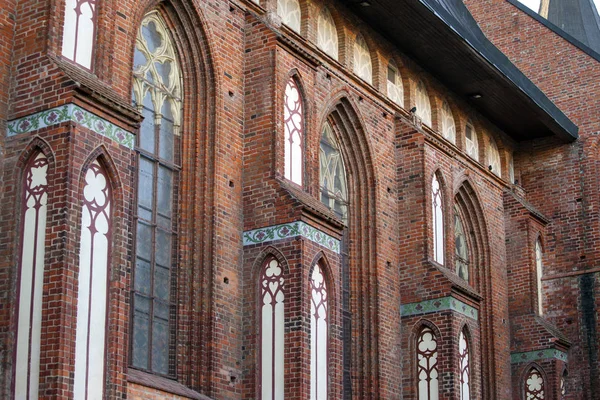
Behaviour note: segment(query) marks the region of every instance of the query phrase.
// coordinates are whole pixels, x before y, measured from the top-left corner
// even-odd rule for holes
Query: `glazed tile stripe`
[[[511,364],[524,363],[538,360],[549,359],[556,359],[567,363],[567,353],[556,349],[544,349],[544,350],[525,352],[511,353]]]
[[[11,137],[20,134],[28,133],[42,128],[56,125],[67,121],[71,121],[92,131],[108,138],[122,145],[132,149],[134,145],[134,135],[128,132],[98,116],[74,104],[68,104],[57,107],[7,122],[7,136]]]
[[[443,298],[428,300],[416,303],[412,303],[401,305],[401,316],[405,317],[410,316],[419,315],[449,310],[453,311],[478,321],[478,310],[451,296]]]
[[[298,236],[301,236],[326,248],[336,253],[340,254],[340,241],[301,221],[262,228],[244,232],[243,237],[243,246],[256,244]]]

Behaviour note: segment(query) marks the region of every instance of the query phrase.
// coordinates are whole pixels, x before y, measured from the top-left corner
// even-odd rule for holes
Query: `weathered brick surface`
[[[144,13],[157,7],[173,33],[184,81],[181,178],[177,192],[178,267],[173,277],[177,288],[176,381],[181,385],[214,399],[249,399],[259,397],[258,271],[269,254],[281,260],[286,272],[286,399],[304,399],[310,396],[310,270],[320,258],[324,259],[330,291],[329,398],[342,398],[342,258],[302,236],[243,247],[242,231],[301,220],[333,237],[347,239],[352,321],[353,391],[356,399],[416,399],[415,334],[425,320],[438,330],[441,399],[457,399],[459,387],[457,357],[459,332],[467,325],[471,345],[473,398],[520,398],[526,365],[510,364],[510,353],[541,349],[554,334],[533,323],[536,303],[533,246],[539,234],[544,245],[546,317],[571,343],[568,366],[569,399],[589,398],[597,384],[598,277],[596,264],[600,229],[596,148],[600,109],[600,64],[503,0],[466,1],[490,38],[580,127],[581,140],[567,145],[546,139],[518,144],[346,9],[342,2],[300,1],[303,14],[300,36],[281,24],[274,0],[261,2],[204,0],[171,2],[101,1],[93,71],[81,71],[60,58],[64,2],[8,1],[0,13],[0,157],[1,172],[0,237],[0,396],[9,397],[12,383],[19,218],[21,171],[33,151],[42,151],[51,159],[43,317],[41,389],[44,397],[60,399],[72,397],[78,252],[82,173],[91,160],[100,156],[109,171],[116,197],[109,291],[107,398],[181,399],[164,385],[162,390],[132,379],[129,368],[131,283],[137,163],[135,152],[70,122],[7,138],[5,122],[71,101],[134,134],[140,119],[130,107],[134,43]],[[331,123],[340,143],[347,172],[350,207],[346,227],[319,203],[319,142],[324,123]],[[298,81],[304,100],[304,187],[284,181],[283,91],[291,76]],[[469,283],[458,278],[454,266],[454,206],[468,215],[472,263]],[[433,262],[431,179],[437,173],[442,186],[445,215],[445,266]],[[479,310],[477,320],[449,310],[417,316],[401,316],[400,305],[451,296]],[[317,18],[326,2],[339,29],[340,58],[335,62],[316,47]],[[353,75],[353,46],[357,34],[362,33],[370,48],[373,65],[372,86]],[[428,87],[434,126],[420,127],[406,110],[413,107],[418,80]],[[392,59],[399,69],[405,93],[405,110],[386,99],[387,65]],[[456,146],[440,136],[442,101],[449,101],[457,127]],[[546,398],[555,398],[564,363],[546,360],[538,362],[552,386]],[[471,120],[479,136],[480,163],[465,155],[465,124]],[[492,174],[486,167],[490,137],[500,148],[503,179]],[[514,153],[518,186],[507,183],[509,154]],[[544,216],[536,217],[512,192],[531,203]]]

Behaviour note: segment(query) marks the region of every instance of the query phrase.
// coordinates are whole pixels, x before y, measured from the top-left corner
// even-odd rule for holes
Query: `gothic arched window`
[[[444,226],[443,203],[443,199],[441,191],[441,187],[437,175],[434,174],[432,181],[432,214],[433,240],[434,260],[440,264],[444,265]]]
[[[537,239],[535,245],[535,258],[536,270],[537,296],[538,308],[537,310],[539,315],[543,315],[543,289],[542,285],[543,269],[543,252],[541,243],[540,239]]]
[[[387,93],[389,98],[394,102],[404,108],[404,95],[401,77],[397,68],[391,63],[388,65],[387,84]]]
[[[458,210],[455,209],[454,219],[455,241],[455,262],[456,272],[460,278],[469,281],[469,259],[468,246],[463,224],[460,216]]]
[[[460,383],[460,400],[470,400],[471,387],[470,386],[470,354],[469,344],[466,335],[463,328],[459,335],[459,361]]]
[[[471,122],[467,122],[465,129],[465,134],[466,152],[472,159],[479,160],[479,153],[477,133],[474,128]]]
[[[498,176],[501,176],[501,163],[499,151],[495,141],[492,137],[489,137],[488,154],[488,163],[491,172]]]
[[[42,304],[43,290],[46,229],[48,194],[48,159],[41,152],[31,157],[25,168],[23,179],[23,187],[21,197],[21,225],[20,234],[21,252],[18,282],[18,318],[16,338],[16,348],[14,385],[15,399],[38,399],[42,320]]]
[[[95,160],[85,173],[85,184],[82,195],[82,212],[78,282],[76,337],[73,386],[73,399],[85,399],[102,394],[104,389],[105,351],[105,342],[108,296],[107,284],[109,275],[109,264],[110,249],[112,196],[110,184],[106,170]]]
[[[97,21],[97,4],[98,0],[66,0],[63,30],[62,55],[72,61],[88,69],[92,70],[92,59],[94,52]]]
[[[449,105],[447,101],[444,101],[442,105],[442,133],[443,137],[455,144],[456,136],[456,128],[454,118],[451,110]]]
[[[545,385],[543,377],[541,373],[534,367],[532,367],[527,375],[524,387],[525,387],[525,400],[545,400]]]
[[[324,8],[318,18],[317,35],[317,46],[331,57],[337,60],[338,58],[338,35],[334,20],[327,8]]]
[[[332,128],[327,122],[323,129],[320,145],[320,173],[321,201],[335,212],[338,216],[345,221],[347,217],[348,197],[345,170],[344,164],[340,150]]]
[[[284,100],[284,120],[285,142],[285,178],[299,185],[303,185],[303,137],[304,125],[303,102],[301,93],[295,80],[291,77],[286,86]]]
[[[431,328],[424,326],[418,334],[416,347],[417,353],[417,363],[418,395],[418,400],[437,400],[439,395],[439,377],[437,361],[438,355],[437,346],[437,337]]]
[[[285,350],[284,335],[285,328],[284,289],[284,278],[283,269],[276,259],[270,258],[263,266],[260,277],[260,316],[261,326],[260,341],[261,355],[260,359],[261,367],[261,399],[266,400],[276,400],[284,398],[284,354]]]
[[[144,117],[138,137],[136,149],[138,156],[138,188],[136,224],[136,261],[134,270],[133,295],[132,366],[165,375],[174,375],[173,358],[175,295],[172,291],[172,277],[176,267],[174,251],[178,236],[176,223],[177,207],[177,191],[180,173],[180,134],[182,102],[182,90],[181,75],[173,42],[164,22],[156,10],[145,16],[138,31],[134,57],[133,84],[133,103]]]
[[[278,15],[282,18],[282,22],[298,33],[300,33],[301,25],[301,11],[300,6],[298,0],[277,0],[277,11]]]
[[[311,368],[310,372],[311,382],[311,399],[318,400],[326,400],[328,387],[328,295],[327,286],[323,272],[318,263],[314,268],[310,279],[311,297]]]
[[[432,123],[432,114],[430,102],[426,87],[423,81],[419,80],[416,90],[416,115],[421,119],[423,123],[430,127],[431,127]]]
[[[372,84],[372,63],[370,54],[368,46],[363,36],[359,34],[356,38],[354,46],[354,70],[355,74],[367,82]]]
[[[514,157],[512,152],[509,152],[508,170],[509,174],[509,179],[510,183],[515,184],[515,178],[514,161]]]

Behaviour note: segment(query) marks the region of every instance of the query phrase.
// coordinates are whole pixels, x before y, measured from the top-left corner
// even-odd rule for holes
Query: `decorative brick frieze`
[[[20,134],[32,132],[47,127],[56,125],[64,122],[71,121],[92,131],[108,138],[126,147],[132,149],[135,141],[135,137],[132,133],[128,132],[98,116],[74,104],[68,104],[57,107],[13,120],[7,123],[7,136],[11,137]]]
[[[568,354],[560,350],[554,349],[544,349],[544,350],[524,352],[511,353],[511,364],[524,363],[528,363],[534,361],[549,359],[555,359],[560,361],[567,362],[568,358]]]
[[[416,303],[403,304],[401,307],[401,316],[406,317],[426,314],[450,310],[456,312],[474,320],[478,320],[478,310],[451,296],[447,296],[442,298],[424,301]]]
[[[340,241],[317,229],[301,221],[298,221],[290,223],[256,229],[244,232],[243,237],[243,246],[259,244],[276,240],[284,239],[296,236],[301,236],[326,248],[338,254],[340,253]]]

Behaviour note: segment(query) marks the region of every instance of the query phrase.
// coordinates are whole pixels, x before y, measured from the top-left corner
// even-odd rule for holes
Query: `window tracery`
[[[459,360],[460,382],[460,400],[470,400],[470,394],[471,390],[470,385],[470,363],[469,344],[466,337],[464,330],[460,332],[459,339]]]
[[[277,11],[278,15],[282,18],[282,22],[298,33],[300,33],[301,25],[301,11],[300,6],[298,0],[278,0],[277,5]]]
[[[303,185],[303,137],[304,125],[303,102],[301,93],[295,80],[292,77],[288,82],[285,89],[284,110],[285,152],[285,178],[299,185]]]
[[[359,34],[356,38],[354,46],[354,70],[355,74],[367,82],[371,84],[372,82],[372,63],[370,54],[368,46],[363,36]]]
[[[276,259],[270,258],[265,264],[262,270],[260,279],[261,333],[261,399],[266,400],[276,400],[284,398],[284,354],[285,350],[284,335],[285,326],[284,321],[285,316],[284,303],[285,299],[284,290],[285,281],[282,267]]]
[[[325,7],[318,18],[317,35],[317,43],[318,47],[334,59],[338,60],[338,37],[336,25],[329,11]]]
[[[328,378],[328,305],[328,294],[326,281],[320,266],[316,264],[313,270],[310,281],[311,291],[311,385],[311,399],[318,400],[327,400]]]
[[[432,126],[432,114],[430,102],[426,87],[423,81],[419,80],[416,90],[416,115],[421,119],[423,123],[430,127]]]
[[[437,400],[439,397],[439,388],[437,358],[438,357],[437,344],[437,338],[432,329],[428,327],[424,327],[420,332],[417,338],[417,367],[418,389],[418,400]]]
[[[344,222],[347,218],[348,198],[346,177],[344,164],[340,150],[332,128],[327,122],[323,129],[320,145],[320,173],[321,201],[335,212]]]
[[[466,148],[466,153],[472,158],[478,161],[479,159],[479,154],[478,141],[477,134],[471,122],[467,122],[465,130]]]
[[[444,227],[443,204],[443,200],[441,192],[441,186],[435,173],[432,182],[432,198],[433,238],[434,260],[435,261],[442,265],[444,264]]]
[[[469,258],[467,240],[461,218],[457,209],[455,209],[454,219],[455,225],[455,265],[458,276],[468,282],[469,280]]]
[[[97,0],[66,0],[65,7],[65,13],[63,29],[62,55],[74,62],[88,69],[92,69],[92,59],[95,46],[95,42],[97,19]]]
[[[175,266],[173,253],[178,236],[176,228],[177,203],[176,198],[180,172],[180,135],[182,100],[181,75],[172,40],[163,20],[156,11],[145,15],[138,32],[134,57],[133,102],[144,117],[140,130],[136,150],[138,154],[138,191],[136,235],[136,263],[134,271],[133,300],[132,366],[164,375],[173,375],[174,367],[170,361],[173,347],[173,316],[175,309],[172,276]]]
[[[444,101],[442,107],[442,134],[444,138],[455,144],[456,138],[456,128],[454,118],[451,110],[449,105],[447,101]]]
[[[527,376],[525,384],[525,400],[545,400],[545,385],[544,380],[540,372],[534,367],[532,367]]]

